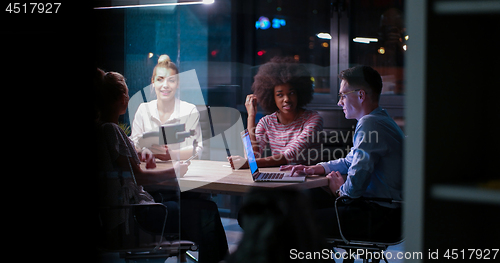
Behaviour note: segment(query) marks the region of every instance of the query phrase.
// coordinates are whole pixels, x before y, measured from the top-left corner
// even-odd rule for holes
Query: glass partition
[[[330,64],[330,10],[331,3],[328,1],[276,1],[259,0],[254,1],[255,9],[254,17],[256,17],[255,26],[255,50],[251,53],[255,58],[255,65],[260,65],[265,63],[275,56],[291,56],[297,61],[301,63],[306,64],[311,73],[314,80],[314,90],[318,93],[329,93],[329,73],[328,68]]]
[[[195,159],[225,161],[228,151],[236,155],[244,155],[239,134],[245,127],[247,118],[244,100],[252,91],[253,78],[261,66],[275,56],[287,56],[306,66],[314,83],[314,97],[308,108],[320,111],[325,118],[325,129],[340,131],[353,130],[354,122],[346,121],[341,108],[337,107],[339,84],[338,75],[340,71],[356,65],[366,65],[374,67],[382,76],[384,85],[380,104],[398,121],[400,126],[404,126],[404,57],[409,39],[404,22],[404,0],[372,1],[359,0],[297,1],[263,0],[244,1],[232,0],[198,1],[154,1],[125,0],[121,1],[95,1],[97,7],[108,7],[95,9],[95,35],[96,65],[104,70],[121,72],[125,76],[129,90],[130,101],[127,113],[119,121],[133,132],[138,112],[148,104],[158,100],[158,92],[170,92],[155,88],[155,68],[165,54],[177,68],[178,88],[175,93],[179,118],[169,124],[185,124],[175,132],[189,132],[194,129],[194,135],[189,135],[181,145],[170,145],[159,129],[173,112],[161,109],[158,113],[158,104],[152,105],[149,113],[156,111],[159,123],[156,127],[158,145],[162,145],[161,140],[177,155],[172,160],[184,160],[195,154]],[[174,198],[179,202],[180,192],[199,187],[182,185],[175,190]],[[191,116],[198,116],[196,126],[187,125]],[[163,191],[153,187],[146,187],[150,192]],[[268,113],[259,108],[258,118]],[[137,144],[137,150],[141,151],[145,146]],[[182,148],[191,149],[183,152]],[[210,109],[211,121],[208,114]]]
[[[105,10],[107,16],[99,18],[98,26],[102,28],[97,40],[107,42],[98,44],[98,60],[104,60],[122,70],[128,80],[131,96],[150,84],[150,74],[160,55],[168,54],[181,72],[195,69],[206,105],[234,107],[245,114],[243,99],[245,95],[250,94],[254,76],[260,66],[275,56],[290,56],[310,70],[314,84],[315,96],[309,108],[336,109],[339,82],[337,76],[340,71],[355,65],[368,65],[374,67],[383,77],[384,86],[381,100],[382,106],[389,109],[392,115],[402,117],[404,106],[404,54],[409,47],[406,43],[409,39],[404,22],[404,0],[386,1],[285,1],[264,0],[246,1],[220,0],[208,5],[201,4],[117,9]],[[124,120],[127,124],[131,121],[127,115]],[[203,101],[196,99],[193,103],[197,105]],[[221,93],[232,98],[221,98]]]
[[[145,1],[97,1],[99,7],[121,7],[117,8],[98,8],[94,10],[96,21],[96,65],[106,71],[116,71],[124,74],[129,90],[130,99],[126,115],[120,117],[121,126],[126,129],[138,152],[150,150],[155,154],[157,167],[161,169],[174,167],[179,178],[181,169],[176,164],[190,158],[192,162],[200,160],[227,161],[228,153],[243,156],[240,133],[244,128],[240,112],[236,106],[241,103],[241,85],[232,83],[231,42],[231,1],[222,1],[210,5],[179,2],[175,5],[145,5]],[[162,236],[165,240],[192,240],[189,234],[181,235],[181,229],[198,229],[199,225],[191,225],[198,220],[207,220],[206,215],[220,219],[218,211],[202,204],[213,197],[190,191],[207,183],[172,180],[161,184],[143,185],[144,189],[154,197],[156,202],[165,204],[168,209],[168,223],[164,224],[164,218],[156,215],[152,217],[146,213],[136,216],[140,220],[152,220],[146,224],[163,225],[172,232]],[[162,238],[158,229],[150,229],[139,221],[138,228],[148,233],[156,234],[156,241]],[[206,230],[211,234],[224,229]],[[215,180],[228,175],[221,172]],[[206,251],[205,258],[210,257],[211,251]],[[210,244],[204,244],[206,250],[210,250]],[[232,172],[228,168],[220,170]]]
[[[404,96],[405,92],[404,73],[404,63],[406,50],[412,47],[407,44],[410,37],[406,30],[406,26],[404,22],[404,0],[378,1],[372,1],[354,0],[346,2],[344,14],[348,16],[348,21],[347,25],[340,25],[347,28],[348,34],[348,55],[349,67],[357,65],[367,65],[372,67],[378,71],[382,77],[383,85],[380,103],[396,121],[400,127],[404,129]]]
[[[179,73],[180,43],[179,28],[180,12],[190,12],[174,5],[143,7],[135,5],[146,1],[96,1],[96,6],[105,7],[93,10],[96,21],[96,50],[98,55],[96,65],[106,71],[116,71],[122,73],[126,79],[130,97],[127,113],[120,117],[120,126],[124,127],[137,152],[149,152],[156,155],[156,169],[173,171],[175,178],[158,183],[142,184],[143,189],[154,198],[154,202],[159,205],[149,207],[149,204],[130,210],[131,216],[125,228],[133,227],[122,235],[119,239],[134,239],[127,248],[144,252],[137,248],[149,246],[146,244],[157,244],[160,249],[162,241],[179,241],[181,237],[181,212],[180,190],[178,180],[183,170],[179,161],[187,155],[191,156],[197,147],[192,147],[194,139],[186,130],[186,121],[182,118],[180,101],[182,84],[191,85],[190,78],[184,78]],[[184,154],[186,145],[191,145],[190,151]],[[140,169],[148,170],[147,165],[143,162]],[[202,96],[197,97],[191,94],[192,98],[203,101]],[[125,8],[111,8],[124,5],[129,5]],[[185,91],[189,94],[190,90],[186,87]],[[139,257],[144,255],[132,255]]]
[[[350,64],[355,65],[368,65],[373,67],[382,75],[383,81],[383,86],[382,95],[399,94],[404,94],[404,83],[403,79],[404,71],[404,54],[407,48],[406,42],[409,38],[404,24],[403,1],[394,1],[374,2],[357,0],[350,3],[349,35],[350,35],[349,56]]]

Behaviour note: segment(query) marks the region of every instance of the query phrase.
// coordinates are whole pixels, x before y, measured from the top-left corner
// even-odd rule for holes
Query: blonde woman
[[[146,103],[142,103],[138,108],[133,121],[131,139],[134,143],[138,151],[144,151],[151,150],[155,157],[164,160],[170,160],[173,156],[180,155],[180,159],[188,159],[195,152],[200,156],[203,149],[201,133],[201,128],[199,122],[199,113],[195,105],[176,98],[176,93],[179,87],[179,73],[176,65],[170,59],[168,55],[162,55],[154,69],[151,80],[157,99]],[[174,152],[166,146],[154,145],[149,149],[145,149],[139,146],[139,140],[145,132],[157,131],[161,125],[171,123],[179,123],[185,123],[185,130],[195,130],[195,135],[187,138],[181,143],[179,152]]]

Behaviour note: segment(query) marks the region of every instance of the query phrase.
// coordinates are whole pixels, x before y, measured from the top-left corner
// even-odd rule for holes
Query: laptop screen
[[[249,134],[247,130],[246,130],[241,133],[243,143],[244,143],[245,150],[247,157],[250,169],[253,176],[255,176],[255,175],[258,170],[258,169],[250,138]]]

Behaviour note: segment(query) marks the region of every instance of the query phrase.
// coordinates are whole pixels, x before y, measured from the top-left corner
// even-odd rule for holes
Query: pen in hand
[[[191,157],[184,161],[182,162],[184,163],[188,163],[189,162],[198,156],[198,153],[195,154],[191,156]]]

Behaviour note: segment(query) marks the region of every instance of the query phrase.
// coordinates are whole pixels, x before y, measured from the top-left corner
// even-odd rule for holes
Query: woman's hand
[[[152,151],[145,147],[144,147],[141,152],[139,156],[141,162],[146,162],[146,169],[152,169],[156,168],[155,158],[152,152]]]
[[[249,94],[251,95],[247,95],[245,103],[245,108],[246,106],[247,112],[249,117],[255,117],[257,112],[257,96],[253,94]]]
[[[188,170],[188,166],[190,165],[190,162],[177,162],[174,164],[174,168],[176,175],[176,176],[181,178],[186,174]]]
[[[230,163],[233,170],[236,169],[248,169],[249,167],[248,163],[246,159],[240,156],[231,156],[227,157]]]
[[[151,150],[155,157],[161,160],[166,161],[171,160],[171,158],[170,154],[168,150],[168,146],[166,145],[159,145],[155,144],[151,146]]]
[[[247,122],[247,129],[249,133],[250,139],[252,143],[254,152],[259,153],[259,148],[255,134],[256,126],[256,122],[255,124],[256,119],[257,109],[257,96],[253,94],[251,94],[246,96],[245,106],[247,110],[248,115]],[[248,164],[242,164],[244,165],[240,168],[248,168]],[[234,169],[233,163],[232,165],[233,169]]]

